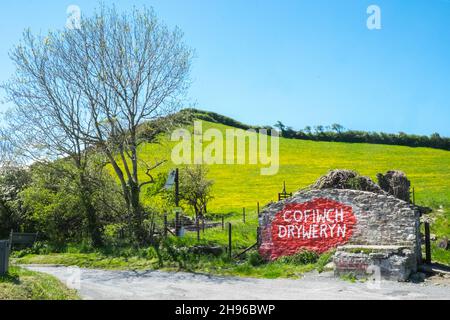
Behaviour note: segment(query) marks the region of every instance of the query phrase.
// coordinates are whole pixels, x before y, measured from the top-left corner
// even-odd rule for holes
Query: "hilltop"
[[[300,130],[295,130],[291,127],[286,126],[278,120],[274,126],[280,131],[283,137],[305,140],[322,141],[334,142],[363,143],[411,146],[412,147],[428,147],[450,151],[450,138],[446,137],[442,137],[439,133],[434,133],[429,136],[424,135],[410,134],[402,132],[397,133],[375,132],[347,129],[337,123],[326,126],[322,125],[308,126]],[[182,113],[190,114],[190,117],[243,129],[266,129],[271,130],[272,126],[253,126],[245,124],[223,115],[213,112],[195,109],[182,109]]]

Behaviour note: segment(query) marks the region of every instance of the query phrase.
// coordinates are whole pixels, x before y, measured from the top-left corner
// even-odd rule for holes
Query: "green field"
[[[385,145],[307,141],[280,138],[280,167],[278,175],[264,176],[260,174],[261,165],[209,165],[209,178],[214,180],[214,199],[208,208],[210,213],[234,213],[227,216],[225,221],[233,223],[233,253],[237,253],[256,242],[257,213],[255,204],[258,200],[262,205],[277,198],[277,193],[281,191],[283,181],[286,181],[288,191],[295,191],[311,184],[322,175],[335,168],[352,169],[375,180],[375,174],[393,169],[404,171],[415,189],[417,204],[430,206],[434,209],[432,231],[440,238],[450,235],[450,152],[435,149]],[[313,268],[313,264],[301,265],[287,265],[274,263],[258,265],[253,265],[247,256],[246,263],[235,263],[222,257],[215,259],[191,256],[183,260],[186,266],[178,266],[178,258],[169,257],[166,268],[178,268],[201,272],[266,277],[286,277],[295,276]],[[145,268],[158,268],[156,258],[149,259],[148,254],[121,254],[85,253],[77,254],[75,249],[74,253],[35,256],[31,255],[17,259],[17,263],[52,263],[112,269]],[[140,145],[140,155],[143,160],[151,164],[158,160],[166,159],[170,161],[157,169],[165,173],[176,166],[170,160],[171,150],[175,143],[169,141],[168,137],[162,137],[159,144]],[[227,229],[218,228],[207,229],[201,233],[201,242],[214,244],[226,247],[228,243]],[[196,243],[196,232],[188,232],[184,238],[174,239],[173,248],[185,249]],[[433,260],[450,265],[450,251],[437,248],[433,242]],[[203,122],[203,129],[216,128],[223,132],[230,127],[212,122]],[[142,195],[144,203],[151,204],[156,199],[145,196],[145,190]],[[242,223],[242,207],[246,207],[247,215],[246,223]],[[146,178],[144,169],[139,173],[142,180]],[[325,256],[319,268],[327,261]]]
[[[214,180],[213,194],[214,198],[208,209],[214,213],[235,213],[225,220],[234,224],[233,245],[237,251],[253,244],[256,240],[257,215],[256,204],[259,200],[261,205],[277,200],[277,193],[281,191],[283,182],[286,181],[288,192],[304,188],[332,169],[352,169],[376,181],[376,174],[392,170],[400,170],[406,173],[415,190],[416,204],[432,207],[434,211],[431,215],[434,221],[431,226],[431,232],[436,234],[438,238],[450,237],[450,152],[438,149],[357,143],[321,142],[280,138],[280,166],[278,174],[271,176],[260,175],[260,165],[208,165],[210,179]],[[146,161],[153,162],[157,159],[166,159],[170,161],[157,170],[166,171],[176,166],[170,160],[171,150],[176,142],[170,142],[168,137],[163,137],[159,145],[141,145],[141,157]],[[227,234],[219,228],[207,230],[202,238],[225,246],[227,242]],[[433,242],[433,260],[448,264],[450,263],[450,251],[438,249]],[[221,124],[203,121],[203,132],[209,128],[217,128],[222,132],[231,127]],[[246,206],[247,216],[246,224],[242,224],[241,211]],[[195,238],[194,233],[186,235],[191,239]],[[144,197],[144,201],[153,201]],[[142,172],[141,179],[145,178]]]
[[[450,152],[436,149],[399,146],[353,143],[321,142],[281,138],[279,151],[280,157],[280,166],[278,174],[271,176],[265,176],[260,174],[261,165],[215,165],[208,165],[210,179],[214,180],[213,192],[215,197],[209,207],[209,211],[220,212],[241,211],[243,206],[254,210],[257,201],[264,204],[277,198],[277,193],[281,191],[283,182],[286,181],[288,191],[295,191],[309,185],[332,169],[351,169],[370,177],[376,181],[376,174],[385,172],[389,170],[400,170],[406,173],[415,189],[417,203],[434,207],[441,205],[446,206],[450,203]],[[166,171],[176,166],[170,161],[171,150],[176,143],[168,141],[168,137],[163,137],[160,145],[148,144],[142,145],[140,155],[143,160],[151,163],[158,159],[165,159],[169,161],[157,170]],[[230,127],[220,124],[203,121],[203,131],[209,128],[216,128],[223,132]],[[145,179],[144,170],[141,171],[141,179]]]

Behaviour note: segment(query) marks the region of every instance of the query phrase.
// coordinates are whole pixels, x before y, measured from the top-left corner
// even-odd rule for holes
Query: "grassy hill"
[[[209,177],[214,180],[214,198],[208,211],[219,212],[240,211],[242,207],[254,208],[257,201],[264,204],[277,198],[277,193],[281,191],[283,181],[286,181],[288,191],[294,191],[309,185],[330,169],[343,168],[355,170],[376,180],[376,173],[394,169],[404,171],[412,182],[415,189],[417,202],[423,205],[429,205],[433,207],[450,204],[450,152],[436,149],[372,144],[354,143],[324,142],[280,138],[280,166],[278,174],[271,176],[264,176],[260,174],[261,165],[209,165]],[[169,141],[169,137],[161,137],[161,145],[145,144],[140,147],[141,158],[152,163],[157,159],[170,159],[171,149],[177,143]],[[218,123],[203,121],[203,131],[212,128],[218,129],[222,132],[231,127]],[[166,171],[176,166],[170,160],[157,170]],[[141,171],[142,179],[145,179],[144,171]]]
[[[283,181],[286,181],[288,191],[294,191],[311,184],[319,177],[331,169],[338,168],[352,169],[374,179],[377,173],[395,169],[404,171],[411,180],[416,192],[417,203],[434,207],[432,230],[439,238],[450,234],[450,152],[436,149],[373,144],[325,142],[280,138],[280,168],[278,174],[271,176],[261,176],[260,171],[261,165],[209,165],[209,177],[215,181],[213,190],[215,198],[209,206],[209,212],[220,213],[236,212],[226,217],[226,222],[233,223],[233,253],[239,252],[256,242],[256,229],[257,225],[256,202],[259,201],[262,205],[277,198],[277,193],[281,191]],[[184,262],[187,269],[206,272],[275,278],[280,276],[289,277],[308,271],[311,265],[272,263],[256,266],[250,262],[238,263],[205,257],[201,257],[196,261]],[[145,268],[157,266],[157,260],[149,260],[146,254],[135,256],[132,260],[127,256],[112,257],[98,253],[69,253],[76,249],[67,253],[39,256],[29,255],[18,259],[16,263],[42,263],[74,265],[91,268]],[[172,148],[177,142],[171,142],[168,136],[162,136],[159,144],[142,144],[139,151],[141,158],[149,163],[164,159],[170,160],[157,170],[165,173],[176,166],[170,161]],[[226,247],[228,243],[228,232],[220,227],[207,229],[201,235],[202,241]],[[171,245],[166,248],[174,247],[187,248],[197,243],[195,232],[189,232],[182,238],[170,237]],[[433,260],[450,265],[450,250],[439,249],[433,241]],[[230,127],[212,119],[203,123],[203,130],[215,128],[223,132]],[[246,207],[247,211],[246,223],[242,223],[242,207]],[[329,257],[320,258],[318,263],[324,264],[328,261]],[[144,168],[139,174],[142,181],[146,179]],[[143,202],[150,202],[154,200],[146,198],[144,193]],[[169,263],[165,267],[173,267],[175,262]]]
[[[439,238],[450,235],[450,155],[450,151],[436,149],[361,143],[324,142],[305,140],[280,138],[280,166],[278,174],[271,176],[264,176],[260,174],[261,165],[209,165],[209,178],[214,180],[213,194],[215,198],[208,207],[209,213],[236,213],[225,219],[234,225],[233,247],[240,250],[256,242],[256,229],[257,225],[256,204],[257,200],[262,205],[277,198],[277,193],[281,191],[284,180],[289,191],[293,192],[311,184],[331,169],[340,168],[356,170],[361,174],[370,177],[376,181],[376,174],[392,170],[400,170],[406,173],[415,190],[417,204],[433,207],[431,231]],[[144,144],[140,146],[140,154],[143,160],[152,163],[156,160],[167,159],[167,163],[157,169],[161,172],[166,172],[176,166],[170,161],[172,148],[177,142],[171,142],[169,136],[162,136],[159,144]],[[218,228],[206,230],[202,238],[226,246],[227,242],[227,233]],[[448,264],[450,263],[450,251],[438,248],[433,242],[433,260]],[[216,117],[210,121],[203,121],[203,131],[214,127],[224,133],[226,129],[235,128],[218,122]],[[248,214],[246,224],[242,223],[241,213],[244,206]],[[194,242],[195,236],[193,232],[186,237]],[[144,169],[141,171],[141,179],[145,179]],[[193,133],[193,126],[187,128]],[[153,201],[144,197],[143,201]],[[237,122],[240,128],[246,127]],[[224,120],[229,123],[230,118]]]

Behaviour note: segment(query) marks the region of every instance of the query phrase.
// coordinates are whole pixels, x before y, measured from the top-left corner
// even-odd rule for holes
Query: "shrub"
[[[285,263],[303,265],[316,263],[318,260],[319,256],[316,252],[307,250],[302,250],[297,253],[293,255],[281,257],[277,261],[281,263]]]
[[[324,253],[319,256],[317,263],[317,270],[319,273],[323,272],[325,267],[328,263],[332,261],[332,258],[335,252],[335,250],[331,250],[329,251]]]
[[[264,264],[264,260],[263,259],[260,255],[259,252],[256,251],[251,253],[248,256],[248,260],[249,264],[255,267],[260,265]]]
[[[42,254],[44,255],[49,254],[55,251],[55,248],[54,248],[47,243],[45,242],[40,241],[36,241],[33,245],[32,247],[23,249],[22,250],[14,251],[11,254],[15,257],[20,258],[30,254],[34,254],[38,255]]]
[[[288,138],[319,141],[330,141],[354,143],[367,143],[376,144],[399,145],[414,147],[428,147],[446,150],[450,150],[450,137],[442,137],[437,133],[427,136],[422,136],[400,132],[396,134],[380,132],[370,132],[344,129],[344,127],[338,124],[334,124],[330,127],[325,127],[321,125],[314,126],[315,132],[312,132],[310,125],[303,130],[296,131],[292,128],[286,127],[283,132],[283,137]],[[184,109],[182,112],[189,115],[189,120],[198,119],[227,125],[246,130],[249,129],[257,129],[263,127],[252,126],[239,122],[231,118],[212,112],[193,109]]]

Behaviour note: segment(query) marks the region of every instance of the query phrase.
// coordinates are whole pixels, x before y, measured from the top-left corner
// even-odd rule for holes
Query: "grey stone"
[[[366,267],[373,265],[379,266],[383,277],[400,281],[406,281],[411,273],[417,272],[417,266],[420,261],[421,253],[421,241],[419,232],[420,218],[420,212],[408,202],[398,199],[391,195],[356,190],[340,189],[310,189],[297,192],[292,197],[282,201],[268,205],[260,214],[259,221],[259,234],[269,227],[274,217],[287,203],[301,203],[311,201],[317,198],[324,198],[350,205],[357,220],[351,239],[346,243],[346,247],[350,246],[359,247],[369,246],[358,253],[348,248],[338,248],[333,260],[336,265],[335,273],[338,275],[354,268],[357,273],[366,274]],[[266,232],[266,237],[271,235]]]
[[[329,262],[329,263],[325,265],[324,270],[328,271],[329,270],[333,270],[335,269],[335,265],[334,262]]]
[[[400,171],[391,170],[384,174],[380,174],[382,173],[377,174],[378,184],[383,190],[396,197],[405,201],[410,202],[410,182],[404,173]]]
[[[441,239],[438,243],[438,247],[442,249],[447,250],[449,247],[449,242],[447,237],[445,237]]]
[[[360,278],[365,277],[375,272],[378,267],[380,276],[385,279],[400,281],[407,281],[411,274],[416,271],[415,257],[412,251],[405,250],[401,250],[401,247],[394,249],[395,248],[380,247],[378,253],[367,253],[363,251],[359,253],[354,253],[345,251],[345,248],[338,248],[338,250],[333,257],[333,261],[336,265],[335,274],[337,276],[350,273]],[[375,250],[375,246],[371,247]]]
[[[414,283],[419,283],[425,281],[426,276],[425,273],[420,272],[416,272],[412,274],[411,275],[409,280]]]

